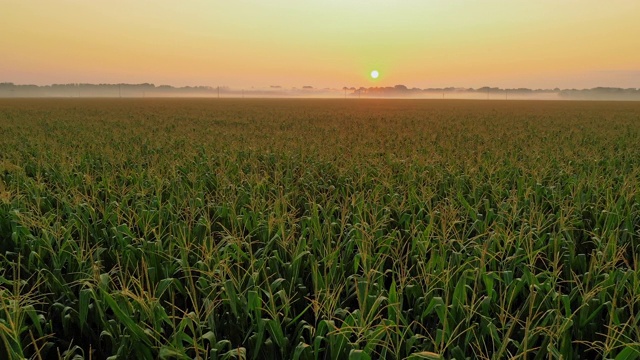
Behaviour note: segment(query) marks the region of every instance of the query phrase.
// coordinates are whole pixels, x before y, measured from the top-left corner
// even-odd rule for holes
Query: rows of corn
[[[0,359],[451,359],[636,359],[640,354],[640,103],[623,103],[360,100],[0,100]]]

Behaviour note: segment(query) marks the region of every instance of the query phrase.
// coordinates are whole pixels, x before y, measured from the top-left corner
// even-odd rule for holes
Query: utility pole
[[[217,96],[219,100],[220,97],[220,86],[218,86],[217,89]]]
[[[121,84],[119,84],[119,98],[123,97],[121,95]]]

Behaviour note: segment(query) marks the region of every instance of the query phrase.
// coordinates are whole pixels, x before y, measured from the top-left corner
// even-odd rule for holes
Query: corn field
[[[0,99],[0,359],[509,359],[640,359],[640,102],[588,102],[409,100],[72,99]]]

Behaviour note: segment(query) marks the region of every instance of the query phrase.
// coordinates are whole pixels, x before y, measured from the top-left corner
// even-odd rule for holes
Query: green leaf
[[[294,353],[293,360],[298,360],[301,358],[302,354],[306,352],[308,353],[310,349],[310,345],[300,342],[296,347],[294,351]]]
[[[249,290],[251,291],[248,291],[248,305],[247,303],[250,312],[258,313],[259,314],[261,307],[261,299],[257,291],[253,290]]]
[[[89,288],[84,288],[80,290],[79,303],[79,324],[82,331],[87,324],[87,319],[89,310],[90,300],[94,295],[93,290]]]
[[[352,349],[349,354],[349,360],[371,360],[371,357],[366,353],[362,350],[360,350]]]
[[[183,353],[165,346],[162,346],[158,354],[159,359],[190,359],[187,355]]]
[[[634,360],[640,357],[640,351],[636,348],[630,346],[626,346],[615,358],[615,360]]]
[[[103,291],[103,299],[112,310],[119,321],[126,326],[126,327],[136,338],[136,340],[141,341],[150,346],[151,342],[148,337],[144,330],[127,314],[120,308],[115,300],[107,293]]]
[[[425,359],[436,360],[440,360],[443,358],[438,354],[433,352],[425,351],[420,351],[422,352],[417,352],[410,355],[407,359],[408,360]]]

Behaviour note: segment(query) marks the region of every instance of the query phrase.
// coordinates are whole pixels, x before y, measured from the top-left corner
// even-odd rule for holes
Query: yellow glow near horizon
[[[80,82],[104,83],[125,82],[147,82],[172,85],[283,86],[312,85],[316,87],[368,86],[372,80],[366,70],[374,68],[385,75],[380,85],[391,86],[398,84],[421,87],[463,86],[546,87],[640,86],[640,21],[640,0],[507,1],[503,0],[471,1],[408,0],[401,3],[361,0],[316,2],[239,0],[232,2],[196,0],[188,3],[177,3],[171,0],[114,2],[103,0],[86,1],[7,0],[0,15],[0,81],[42,84]]]

